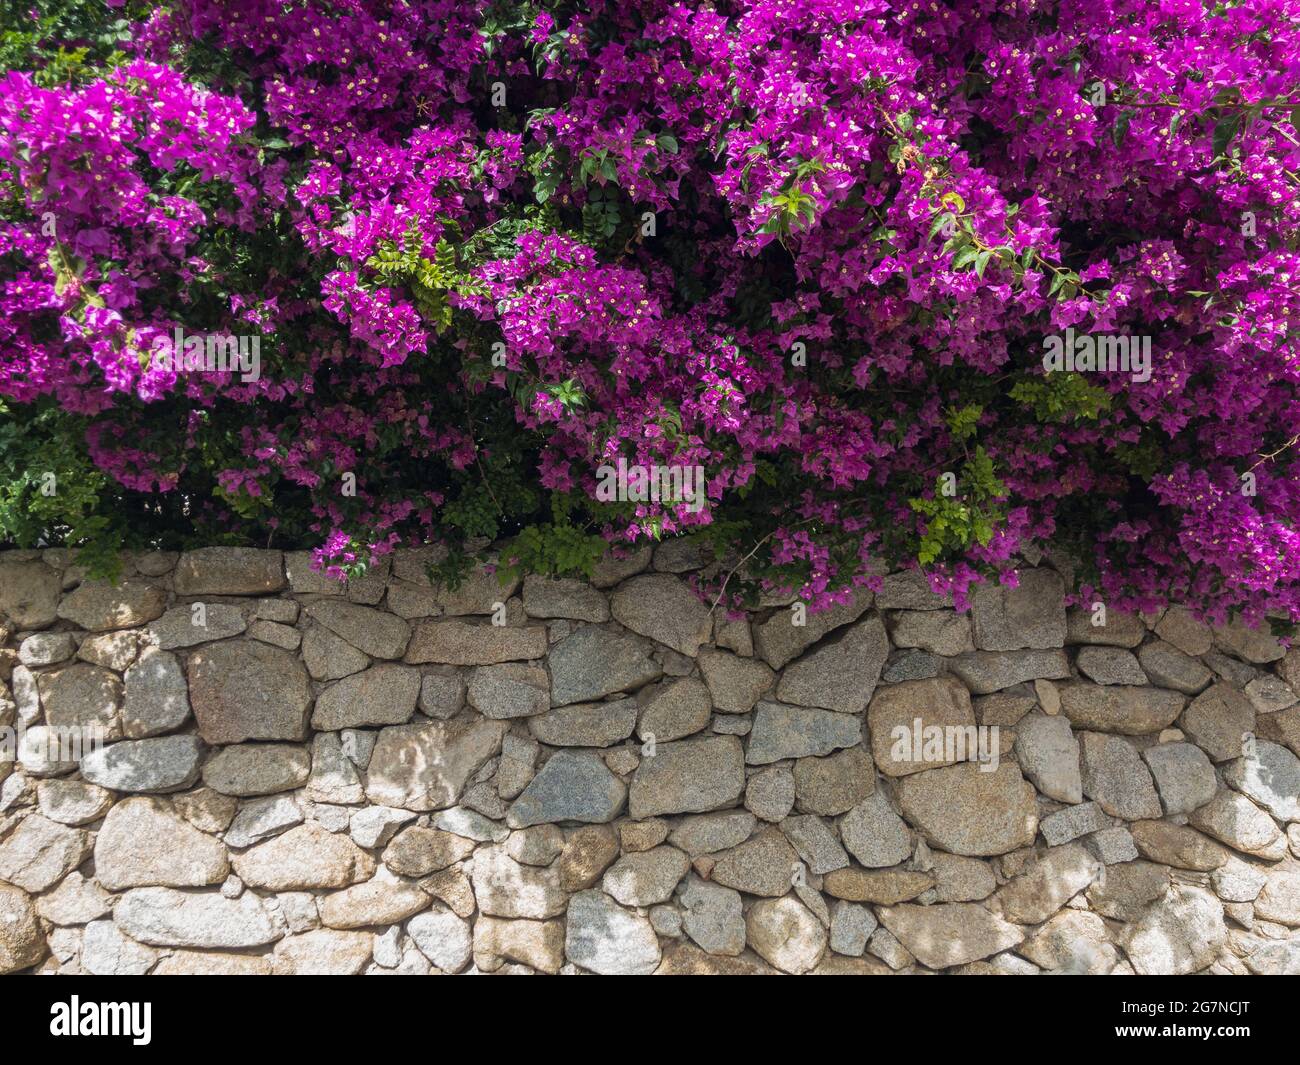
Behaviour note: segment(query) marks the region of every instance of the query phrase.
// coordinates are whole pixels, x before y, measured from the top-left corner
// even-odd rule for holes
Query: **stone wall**
[[[957,614],[908,574],[800,626],[788,603],[774,602],[747,622],[712,616],[686,583],[703,559],[680,541],[603,566],[593,584],[532,578],[507,588],[483,574],[453,592],[430,586],[420,552],[403,553],[345,589],[310,572],[305,555],[231,548],[133,557],[118,587],[82,580],[62,550],[0,554],[0,718],[18,759],[0,762],[0,971],[123,973],[465,972],[742,973],[1300,972],[1300,655],[1240,626],[1211,631],[1179,608],[1148,619],[1065,609],[1060,577],[1048,568],[1026,569],[1018,589],[984,589],[970,614]],[[104,746],[73,753],[48,741],[91,726]]]

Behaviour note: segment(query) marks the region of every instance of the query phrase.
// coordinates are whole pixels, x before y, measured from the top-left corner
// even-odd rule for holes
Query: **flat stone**
[[[111,920],[97,920],[85,928],[82,940],[81,964],[84,970],[93,975],[116,976],[138,976],[146,974],[158,962],[158,952],[149,947],[137,943],[123,935]]]
[[[934,845],[953,854],[978,857],[1005,853],[1030,844],[1037,833],[1038,817],[1034,790],[1014,763],[1003,762],[992,772],[983,772],[986,767],[968,763],[934,769],[897,779],[896,794],[904,817]]]
[[[239,744],[222,748],[212,755],[203,766],[202,774],[205,785],[220,793],[239,797],[274,794],[302,786],[308,779],[311,767],[309,750],[303,746],[280,744]]]
[[[793,771],[796,793],[796,808],[803,812],[832,816],[847,812],[875,789],[875,767],[870,755],[863,745],[859,745],[822,757],[810,757],[797,760]]]
[[[904,862],[912,853],[914,843],[912,833],[881,791],[876,791],[851,809],[840,821],[840,834],[846,848],[860,864],[868,868],[884,868]]]
[[[342,804],[358,804],[365,801],[365,792],[357,765],[346,753],[340,733],[325,732],[314,737],[311,754],[311,770],[306,785],[306,796],[317,803]],[[375,734],[368,733],[371,749],[375,740]]]
[[[770,702],[759,702],[746,753],[746,763],[753,765],[762,765],[784,759],[826,755],[837,749],[854,746],[862,741],[862,723],[854,716],[833,711],[793,706]]]
[[[1147,630],[1140,616],[1109,609],[1102,614],[1094,614],[1093,610],[1080,607],[1073,607],[1067,610],[1067,644],[1113,646],[1131,649],[1137,647],[1147,635]],[[1093,624],[1094,616],[1101,624]]]
[[[1044,840],[1052,847],[1058,846],[1092,833],[1101,831],[1111,826],[1111,820],[1096,802],[1082,802],[1049,814],[1041,820],[1039,828]]]
[[[961,683],[952,677],[902,682],[881,689],[872,700],[867,712],[874,762],[884,774],[895,777],[971,759],[978,754],[976,746],[965,742],[966,738],[975,736],[975,720],[969,693]],[[926,731],[938,728],[948,735],[948,729],[959,730],[962,743],[945,744],[936,759],[924,741]],[[918,749],[913,736],[922,736],[923,742]]]
[[[986,584],[975,587],[972,597],[975,645],[985,651],[1010,651],[1022,649],[1048,649],[1064,647],[1066,637],[1066,623],[1063,582],[1059,574],[1049,569],[1026,569],[1019,572],[1019,582],[1016,587],[1000,584]]]
[[[905,904],[881,909],[878,913],[881,923],[925,967],[938,970],[977,961],[1017,946],[1024,938],[1023,930],[974,903],[953,903],[928,906]]]
[[[273,968],[270,958],[222,952],[176,950],[161,961],[153,970],[154,976],[272,976]]]
[[[363,969],[372,957],[374,938],[371,932],[319,929],[288,937],[276,944],[272,961],[273,973],[277,975],[355,975]]]
[[[1264,885],[1255,901],[1255,914],[1257,918],[1292,927],[1300,926],[1300,873],[1295,866],[1279,866],[1267,871]]]
[[[463,678],[459,675],[446,676],[439,674],[427,674],[422,677],[421,689],[418,704],[420,710],[428,716],[442,720],[454,717],[464,707],[467,688]]]
[[[1165,613],[1155,627],[1157,635],[1184,653],[1193,657],[1203,655],[1210,651],[1213,645],[1213,632],[1208,625],[1196,619],[1190,610],[1181,606],[1171,606]]]
[[[713,955],[736,956],[742,953],[746,944],[746,932],[741,895],[733,889],[691,877],[681,895],[683,931],[706,952]]]
[[[373,849],[385,846],[393,837],[401,826],[415,819],[417,815],[410,811],[371,805],[353,812],[349,820],[349,835],[360,846],[367,849]]]
[[[712,712],[712,703],[709,691],[698,678],[686,677],[663,682],[654,688],[642,689],[639,699],[641,707],[636,733],[643,741],[652,737],[658,742],[668,742],[699,732],[708,726]]]
[[[204,646],[190,655],[188,666],[191,705],[202,737],[212,744],[233,744],[251,740],[304,740],[308,733],[308,718],[312,697],[306,672],[298,658],[285,651],[260,642],[240,639]]]
[[[695,657],[701,644],[707,642],[711,635],[712,619],[709,609],[683,580],[667,574],[648,574],[633,577],[619,585],[612,596],[610,606],[613,617],[627,628],[690,657]]]
[[[1212,962],[1227,938],[1222,904],[1209,892],[1187,885],[1176,885],[1125,929],[1120,941],[1136,972],[1141,975],[1182,975],[1200,971]]]
[[[707,975],[732,976],[777,975],[777,972],[756,956],[747,953],[737,957],[707,954],[691,942],[679,942],[665,944],[661,965],[654,971],[657,976],[687,975],[702,976]]]
[[[18,650],[18,660],[24,665],[32,668],[57,664],[71,658],[77,649],[75,641],[71,633],[37,633],[22,640]]]
[[[366,775],[366,793],[369,801],[383,805],[420,811],[443,809],[457,802],[470,779],[482,765],[499,752],[506,724],[478,718],[472,721],[442,722],[395,726],[381,730]]]
[[[312,678],[321,681],[340,679],[364,669],[371,662],[371,658],[321,625],[312,624],[305,632],[301,647],[302,657]]]
[[[361,727],[405,724],[414,715],[421,685],[421,674],[414,668],[388,663],[382,663],[338,681],[320,693],[317,697],[311,723],[313,728],[326,731]]]
[[[848,855],[830,827],[817,815],[801,815],[784,819],[779,827],[813,875],[818,876],[836,869],[846,867],[849,863]]]
[[[326,895],[319,900],[320,919],[326,927],[344,930],[398,924],[430,906],[429,896],[415,885],[398,881],[385,881],[377,879]]]
[[[1217,763],[1240,757],[1243,753],[1244,738],[1255,731],[1256,713],[1249,701],[1228,683],[1218,682],[1193,700],[1183,713],[1179,723],[1183,731]]]
[[[1219,785],[1214,769],[1203,751],[1191,743],[1174,742],[1159,744],[1145,749],[1142,754],[1156,784],[1165,813],[1171,815],[1189,814],[1212,799]]]
[[[852,957],[860,957],[865,951],[868,940],[878,927],[878,923],[870,907],[838,899],[831,907],[830,946],[835,953]]]
[[[745,922],[748,939],[756,952],[768,962],[783,972],[794,974],[806,973],[816,966],[826,948],[828,937],[827,930],[798,899],[787,896],[779,899],[763,899],[751,906]]]
[[[61,880],[91,854],[90,833],[51,821],[39,814],[32,813],[25,817],[0,845],[0,880],[32,893],[43,892]]]
[[[629,813],[635,819],[678,813],[701,813],[730,806],[736,802],[745,787],[744,752],[739,740],[730,736],[713,736],[658,745],[655,757],[643,758],[634,775],[629,790]]]
[[[375,860],[358,847],[345,835],[332,833],[313,823],[305,823],[233,857],[232,862],[236,874],[250,887],[275,891],[295,891],[340,889],[370,878],[375,870]]]
[[[228,847],[243,848],[255,845],[303,822],[303,814],[291,795],[283,794],[254,800],[243,805],[225,833],[224,840]]]
[[[773,767],[758,772],[750,776],[747,782],[744,806],[761,819],[770,822],[782,821],[793,807],[795,797],[793,776],[787,768]]]
[[[407,929],[420,952],[441,972],[452,974],[459,972],[468,964],[473,954],[474,940],[470,923],[446,907],[435,904],[429,911],[418,915],[409,922]]]
[[[149,635],[156,646],[163,650],[181,649],[229,638],[246,632],[247,623],[239,607],[221,603],[205,604],[181,604],[167,611],[149,626]]]
[[[31,900],[27,893],[11,885],[0,883],[0,976],[28,968],[38,963],[47,953],[46,940]],[[12,611],[15,595],[11,590],[11,598],[4,606]],[[15,567],[11,563],[3,569],[11,572]],[[0,572],[0,578],[7,578],[6,572]]]
[[[1017,721],[1015,750],[1022,769],[1038,790],[1047,797],[1071,804],[1082,803],[1083,797],[1079,745],[1067,719],[1059,716],[1051,717],[1040,714],[1030,714]]]
[[[181,553],[174,572],[174,587],[177,595],[265,595],[286,588],[282,553],[278,551],[247,548],[211,547]]]
[[[84,781],[72,780],[40,780],[36,785],[38,803],[42,814],[50,820],[69,826],[81,826],[96,821],[108,811],[114,800],[113,794],[106,789]]]
[[[1107,814],[1127,820],[1159,818],[1163,812],[1151,775],[1132,744],[1121,737],[1095,732],[1080,733],[1083,793],[1098,803]]]
[[[648,920],[622,907],[608,895],[599,891],[582,891],[572,897],[568,906],[565,934],[565,953],[570,962],[599,975],[646,975],[654,972],[662,958],[657,937]]]
[[[564,618],[598,623],[608,620],[610,616],[609,606],[604,595],[583,581],[572,579],[554,579],[530,573],[524,580],[523,602],[524,610],[529,616],[543,618]]]
[[[918,650],[906,650],[898,653],[891,658],[882,673],[882,682],[890,684],[908,680],[927,679],[937,676],[940,671],[940,659],[930,653]]]
[[[892,905],[914,899],[934,887],[935,880],[926,873],[902,869],[870,870],[851,867],[832,871],[824,877],[823,889],[833,897],[853,902]]]
[[[585,825],[568,833],[562,853],[556,864],[563,889],[567,892],[583,890],[594,886],[608,867],[619,855],[619,840],[613,829],[607,825]]]
[[[882,610],[952,610],[953,600],[950,593],[939,595],[932,590],[926,576],[918,568],[889,574],[883,577],[881,587],[875,596],[877,607]]]
[[[1099,685],[1079,682],[1059,686],[1062,711],[1077,728],[1130,735],[1141,735],[1158,732],[1172,723],[1182,711],[1185,700],[1179,693],[1153,688],[1115,684]]]
[[[1135,844],[1141,856],[1165,865],[1188,870],[1208,872],[1224,864],[1228,856],[1222,847],[1194,829],[1157,820],[1136,821],[1129,827]]]
[[[1282,822],[1300,822],[1300,758],[1284,747],[1263,738],[1255,741],[1253,752],[1223,765],[1223,778],[1229,786],[1241,792]]]
[[[634,550],[620,546],[617,555],[614,550],[608,551],[596,565],[591,583],[598,588],[609,588],[646,569],[650,564],[653,552],[652,546],[648,544]]]
[[[58,609],[58,617],[69,621],[90,633],[138,627],[162,616],[167,596],[161,588],[144,581],[128,578],[115,586],[106,581],[85,581],[61,600]]]
[[[117,902],[112,919],[118,928],[132,939],[148,945],[227,949],[240,949],[261,946],[280,938],[281,933],[257,896],[247,891],[236,899],[229,899],[216,892],[192,893],[165,887],[144,887],[130,890]]]
[[[20,628],[37,629],[46,627],[56,622],[62,583],[60,574],[43,563],[35,560],[15,561],[0,561],[0,614],[6,615],[14,625]]]
[[[1012,687],[1023,682],[1040,679],[1057,680],[1071,677],[1069,662],[1063,650],[1030,650],[1026,651],[1000,652],[978,651],[946,660],[947,669],[961,680],[974,695],[988,694]]]
[[[884,626],[879,616],[875,613],[844,628],[785,669],[777,686],[777,699],[798,705],[820,707],[848,714],[861,714],[874,693],[890,649]]]
[[[618,692],[633,691],[659,678],[663,672],[662,667],[650,657],[644,641],[591,626],[585,626],[552,647],[548,661],[552,679],[551,702],[556,707],[572,703],[593,701]]]
[[[962,902],[982,900],[991,895],[998,885],[990,864],[986,861],[938,852],[933,852],[930,857],[931,863],[930,873],[934,877],[936,899],[940,902]]]
[[[86,754],[81,763],[81,771],[85,780],[108,789],[121,792],[162,793],[188,788],[198,779],[202,745],[198,736],[182,735],[114,743]]]
[[[1257,975],[1300,975],[1300,940],[1261,942],[1243,960],[1251,972]]]
[[[544,668],[521,663],[506,663],[479,667],[473,671],[468,687],[468,702],[487,717],[500,720],[532,716],[543,713],[550,708],[550,679]]]
[[[766,621],[753,627],[754,650],[774,669],[780,670],[828,634],[841,627],[855,621],[872,605],[872,594],[864,588],[854,590],[849,601],[818,612],[807,612],[802,625],[794,623],[800,616],[789,610],[778,610]]]
[[[767,828],[735,848],[720,855],[711,876],[714,882],[750,894],[769,897],[781,896],[790,890],[793,875],[800,865],[798,855],[777,828]]]
[[[480,842],[503,842],[510,836],[510,830],[479,812],[462,806],[439,811],[433,819],[434,827]]]
[[[668,842],[686,852],[692,858],[733,848],[744,842],[757,826],[757,819],[746,810],[732,810],[683,818],[670,832]]]
[[[343,601],[321,600],[306,606],[307,615],[357,649],[374,658],[390,660],[401,658],[411,640],[411,628],[405,621],[391,614],[369,607]],[[408,656],[408,661],[425,661]]]
[[[38,915],[56,926],[78,926],[87,924],[111,912],[113,900],[95,881],[86,879],[80,872],[73,871],[52,891],[40,897],[35,903]],[[3,955],[4,923],[9,914],[5,911],[3,895],[4,888],[0,886],[0,956]],[[0,963],[0,973],[4,969]]]
[[[891,642],[898,648],[920,648],[935,655],[950,657],[975,650],[970,619],[968,615],[951,613],[947,611],[920,610],[916,611],[901,611],[891,619],[890,628]]]
[[[632,907],[646,907],[668,901],[677,886],[686,875],[690,867],[689,859],[682,851],[670,846],[658,846],[646,851],[624,854],[604,873],[602,889],[621,904]]]
[[[1089,646],[1080,650],[1076,659],[1076,665],[1082,674],[1099,685],[1146,685],[1148,679],[1137,659],[1130,651],[1121,648]]]
[[[173,806],[185,819],[203,832],[218,833],[225,831],[231,823],[239,806],[237,799],[219,794],[207,788],[201,787],[171,797]]]
[[[567,821],[605,823],[613,820],[622,808],[627,794],[627,787],[613,775],[598,756],[590,752],[559,751],[552,756],[509,809],[506,821],[513,828]]]
[[[1243,795],[1233,791],[1224,789],[1217,792],[1214,798],[1189,816],[1189,824],[1238,851],[1274,861],[1284,858],[1287,849],[1286,840],[1271,817]]]
[[[488,915],[511,918],[546,919],[563,913],[568,899],[562,886],[559,869],[534,867],[515,862],[503,845],[489,845],[475,852],[470,875],[479,910]]]
[[[1243,903],[1254,902],[1267,880],[1267,876],[1259,867],[1245,862],[1233,855],[1228,854],[1224,863],[1212,871],[1210,879],[1216,893],[1222,901]]]
[[[627,698],[612,701],[565,705],[529,719],[529,729],[540,742],[553,746],[608,747],[631,736],[637,725],[638,707],[635,699]]]
[[[545,921],[511,920],[482,916],[473,925],[473,956],[475,967],[484,972],[493,972],[510,962],[518,963],[546,974],[558,974],[564,963],[565,924],[560,920]]]
[[[512,831],[506,841],[508,854],[515,860],[524,864],[539,866],[548,866],[563,852],[565,840],[562,830],[553,824],[545,824]],[[668,830],[666,824],[659,822],[663,828],[663,834],[656,841],[640,849],[648,850],[662,840]],[[646,822],[647,826],[658,822]]]
[[[1119,960],[1118,950],[1110,942],[1104,921],[1095,914],[1068,909],[1054,917],[1017,948],[1018,952],[1045,970],[1070,975],[1104,975],[1110,973]]]
[[[1295,705],[1298,700],[1295,690],[1279,677],[1263,674],[1250,681],[1245,687],[1245,694],[1257,711],[1262,714],[1271,714]]]
[[[85,663],[78,663],[39,674],[36,678],[41,704],[44,709],[46,724],[54,728],[88,730],[94,730],[103,740],[110,741],[122,738],[120,714],[122,702],[122,684],[111,671]]]
[[[1186,654],[1173,645],[1162,640],[1155,640],[1139,648],[1137,658],[1151,683],[1192,695],[1198,694],[1213,681],[1213,673],[1198,660]]]
[[[119,672],[126,670],[135,659],[139,650],[140,636],[136,631],[121,630],[99,634],[88,635],[77,650],[77,658]]]
[[[387,585],[385,605],[388,611],[405,620],[437,616],[442,614],[442,608],[438,601],[438,594],[434,588],[399,580],[392,580]]]
[[[996,892],[990,903],[990,909],[1013,923],[1028,925],[1040,924],[1058,911],[1076,895],[1086,890],[1100,874],[1103,865],[1081,843],[1071,843],[1049,850],[1029,866],[1025,873],[1011,880]]]
[[[95,876],[101,885],[112,892],[143,886],[200,887],[222,883],[230,871],[225,847],[216,839],[201,832],[177,815],[163,799],[134,797],[123,800],[110,810],[97,836],[95,846]]]
[[[1259,664],[1274,662],[1284,657],[1286,651],[1270,633],[1267,626],[1250,627],[1240,620],[1235,620],[1226,625],[1214,628],[1214,643],[1222,651],[1244,661]]]
[[[748,713],[762,695],[771,689],[776,679],[776,673],[763,662],[755,659],[742,657],[728,652],[706,648],[700,650],[698,659],[701,673],[707,686],[714,707],[721,713]]]
[[[475,850],[475,842],[448,832],[419,826],[404,828],[387,846],[382,855],[383,865],[399,876],[421,877],[446,868],[468,857]]]
[[[169,652],[146,647],[137,661],[125,673],[125,697],[122,715],[124,735],[130,739],[141,739],[175,730],[190,718],[188,686],[178,660]]]
[[[1086,892],[1087,900],[1095,911],[1106,917],[1126,922],[1135,920],[1151,902],[1165,895],[1171,882],[1169,868],[1154,863],[1138,860],[1106,868],[1106,876],[1097,880]]]

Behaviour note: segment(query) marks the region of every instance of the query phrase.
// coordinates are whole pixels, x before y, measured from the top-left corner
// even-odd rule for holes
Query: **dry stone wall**
[[[303,554],[229,548],[133,557],[117,587],[83,579],[62,550],[0,554],[0,721],[10,755],[0,761],[0,972],[181,973],[1038,973],[1291,973],[1300,972],[1300,654],[1240,625],[1213,630],[1177,608],[1151,618],[1066,609],[1061,578],[1051,568],[1026,568],[1018,588],[987,587],[961,615],[909,574],[887,576],[879,591],[795,625],[797,612],[777,600],[745,622],[712,615],[688,587],[703,558],[676,541],[602,565],[593,583],[532,578],[507,586],[480,574],[453,592],[430,584],[423,552],[403,552],[345,588],[312,573]],[[106,742],[78,752],[59,742],[86,729]]]

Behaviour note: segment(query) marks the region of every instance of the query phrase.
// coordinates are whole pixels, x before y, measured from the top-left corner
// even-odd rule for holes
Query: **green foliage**
[[[423,255],[424,242],[417,219],[412,219],[399,245],[392,241],[381,241],[377,252],[365,262],[382,285],[394,287],[403,286],[408,289],[422,317],[433,324],[439,335],[451,325],[452,307],[447,297],[452,291],[464,295],[483,295],[487,287],[472,278],[469,273],[458,266],[456,249],[445,239],[438,240],[432,261]]]
[[[1075,372],[1055,371],[1045,375],[1028,377],[1014,385],[1010,391],[1011,398],[1033,409],[1036,419],[1041,422],[1077,421],[1081,419],[1095,420],[1111,407],[1111,396],[1102,388],[1089,382],[1081,375]]]
[[[921,564],[929,564],[949,555],[963,552],[975,544],[987,547],[1002,516],[996,501],[1006,497],[1006,486],[996,477],[994,464],[982,447],[977,447],[973,455],[963,466],[957,482],[961,492],[955,496],[943,495],[944,477],[937,480],[934,498],[914,498],[908,501],[912,509],[926,518],[926,531],[919,544],[916,557]]]
[[[518,534],[502,555],[510,560],[500,568],[502,583],[529,572],[551,577],[575,577],[591,579],[596,566],[608,547],[604,538],[567,522],[552,522],[527,527]]]
[[[115,509],[104,500],[111,490],[108,478],[93,466],[80,443],[84,432],[82,420],[47,401],[39,404],[39,413],[27,415],[21,423],[13,419],[8,405],[0,400],[0,541],[24,548],[62,545],[77,548],[77,560],[93,576],[115,578],[120,569],[121,530],[105,515]]]

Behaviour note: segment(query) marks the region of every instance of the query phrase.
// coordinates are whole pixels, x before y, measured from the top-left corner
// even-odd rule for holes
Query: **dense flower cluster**
[[[816,607],[909,558],[959,597],[978,579],[1014,580],[1016,559],[1053,551],[1078,574],[1079,594],[1131,609],[1179,599],[1215,616],[1300,618],[1300,363],[1300,1],[1205,4],[1191,0],[733,0],[558,3],[550,0],[182,0],[159,9],[127,0],[128,30],[75,64],[45,35],[0,85],[0,408],[19,422],[56,411],[106,485],[97,504],[117,534],[166,544],[217,539],[316,547],[331,573],[347,573],[399,542],[468,541],[518,530],[522,563],[556,570],[578,564],[574,536],[624,543],[690,531],[713,537],[745,565],[701,590],[739,606],[763,589],[794,588]],[[158,370],[149,345],[178,326],[191,333],[255,333],[263,339],[261,377]],[[704,468],[707,502],[597,499],[597,468],[621,457],[630,463]],[[1047,369],[1045,342],[1066,334],[1101,352],[1151,352],[1145,374],[1101,360]]]

